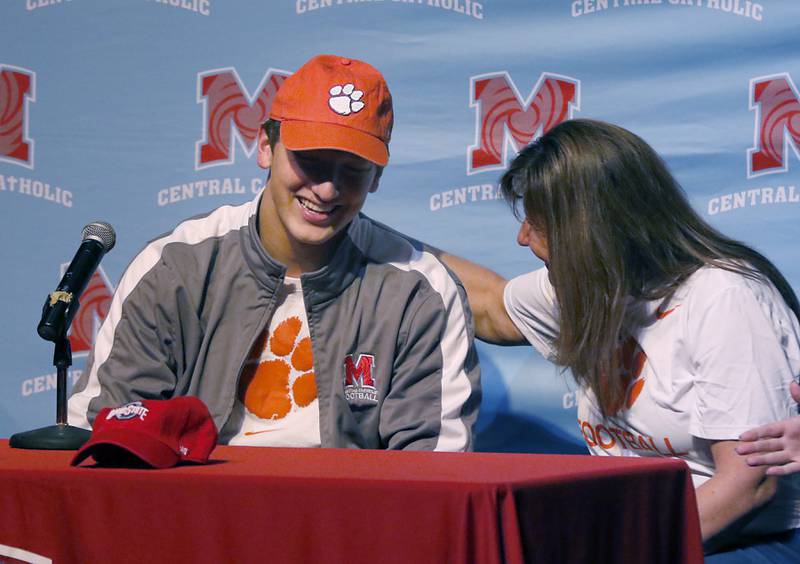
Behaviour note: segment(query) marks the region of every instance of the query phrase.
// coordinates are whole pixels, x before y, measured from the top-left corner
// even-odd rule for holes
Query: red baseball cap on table
[[[114,408],[106,407],[99,412],[94,422],[92,435],[76,454],[71,463],[76,466],[91,455],[100,466],[135,466],[140,462],[156,468],[167,468],[183,462],[205,463],[216,445],[218,433],[207,407],[199,398],[192,396],[184,396],[165,400],[141,400]]]
[[[393,121],[392,98],[384,78],[377,69],[362,61],[331,55],[319,55],[312,58],[283,82],[271,106],[270,118],[281,121],[281,141],[289,150],[334,149],[350,152],[381,166],[386,166],[389,157],[388,144],[390,140]]]

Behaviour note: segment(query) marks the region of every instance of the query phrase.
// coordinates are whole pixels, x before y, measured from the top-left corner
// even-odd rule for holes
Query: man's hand
[[[796,416],[789,419],[774,423],[761,426],[747,431],[740,436],[740,442],[736,449],[737,453],[741,455],[747,455],[746,462],[751,466],[769,466],[766,472],[769,475],[785,475],[800,471],[800,416]],[[793,381],[790,386],[790,392],[794,400],[800,404],[800,385]]]

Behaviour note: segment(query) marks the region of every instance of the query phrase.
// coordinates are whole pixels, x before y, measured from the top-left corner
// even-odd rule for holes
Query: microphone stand
[[[72,365],[72,354],[69,340],[66,334],[66,328],[80,305],[75,299],[70,306],[71,313],[67,314],[68,322],[63,325],[63,329],[53,341],[55,345],[53,363],[57,371],[56,404],[56,425],[49,426],[12,435],[9,442],[10,447],[15,448],[52,450],[77,450],[90,438],[91,431],[81,428],[68,425],[67,420],[67,377],[68,367]]]

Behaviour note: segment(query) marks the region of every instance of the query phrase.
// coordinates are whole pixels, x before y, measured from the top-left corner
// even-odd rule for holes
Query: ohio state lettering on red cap
[[[91,437],[76,454],[71,463],[76,466],[90,456],[100,465],[121,466],[138,461],[155,468],[167,468],[182,462],[205,463],[216,445],[218,436],[217,429],[206,406],[198,397],[185,396],[164,400],[140,400],[116,407],[107,407],[101,410],[95,419]]]

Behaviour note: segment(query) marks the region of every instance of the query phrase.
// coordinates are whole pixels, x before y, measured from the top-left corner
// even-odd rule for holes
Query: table
[[[362,451],[349,450],[217,447],[208,466],[181,466],[164,470],[69,467],[73,452],[10,449],[6,440],[0,442],[0,562],[98,563],[103,562],[169,563],[195,562],[490,563],[703,563],[695,496],[687,466],[676,460],[555,455]]]

